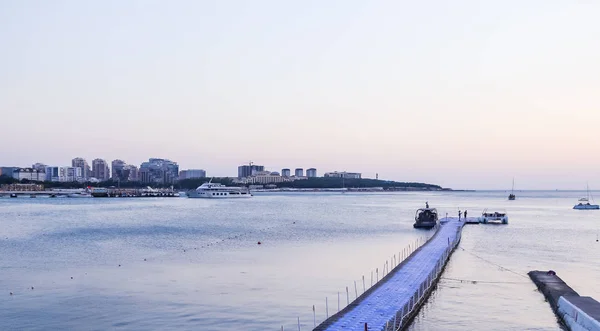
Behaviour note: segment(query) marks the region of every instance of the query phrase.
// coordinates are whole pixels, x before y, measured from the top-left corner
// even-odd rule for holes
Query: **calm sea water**
[[[464,230],[460,247],[453,255],[438,287],[411,326],[411,330],[561,330],[554,315],[525,272],[536,269],[553,269],[579,293],[600,298],[600,243],[596,241],[600,228],[600,212],[571,210],[581,192],[518,192],[518,200],[509,202],[505,192],[454,192],[446,193],[346,194],[283,194],[259,195],[247,200],[212,200],[179,198],[147,199],[0,199],[0,330],[276,330],[297,328],[298,317],[304,330],[312,329],[314,304],[317,323],[324,319],[326,297],[330,314],[337,310],[339,292],[344,307],[347,287],[354,298],[354,280],[360,295],[363,275],[368,288],[372,271],[383,266],[385,261],[425,233],[412,228],[414,212],[427,201],[443,214],[467,208],[472,217],[486,208],[507,210],[511,219],[508,226],[468,225]]]

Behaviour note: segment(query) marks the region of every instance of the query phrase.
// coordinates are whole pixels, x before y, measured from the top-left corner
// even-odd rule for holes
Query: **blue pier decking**
[[[441,219],[441,225],[436,234],[425,244],[390,272],[386,277],[342,311],[332,316],[318,326],[314,330],[343,331],[353,330],[358,331],[364,331],[366,322],[369,330],[395,330],[405,327],[425,299],[427,294],[436,282],[451,252],[459,242],[461,230],[465,222],[456,218]]]

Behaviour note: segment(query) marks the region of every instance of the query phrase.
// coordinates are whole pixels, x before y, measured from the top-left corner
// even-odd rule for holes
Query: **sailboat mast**
[[[590,198],[589,183],[586,183],[586,189],[588,202],[591,200],[589,200]]]
[[[511,194],[514,193],[514,176],[513,178],[512,185]]]

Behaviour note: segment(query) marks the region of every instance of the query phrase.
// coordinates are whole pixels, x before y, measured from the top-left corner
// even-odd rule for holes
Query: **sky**
[[[514,177],[517,189],[584,189],[586,184],[600,190],[600,23],[600,2],[588,0],[552,1],[406,1],[308,0],[295,2],[272,0],[82,1],[0,0],[0,166],[28,166],[38,161],[50,165],[68,165],[73,157],[117,159],[136,165],[153,156],[177,161],[182,169],[204,168],[210,176],[236,176],[237,166],[251,161],[278,172],[281,168],[317,167],[319,174],[333,170],[362,172],[364,177],[432,183],[456,189],[510,189]]]

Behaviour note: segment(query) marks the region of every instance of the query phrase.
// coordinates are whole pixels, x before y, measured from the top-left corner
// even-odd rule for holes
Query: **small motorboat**
[[[413,226],[415,228],[421,228],[430,229],[436,226],[438,220],[438,216],[436,208],[424,208],[422,209],[418,209],[415,216],[415,222]]]
[[[15,193],[11,193],[10,196],[10,198],[17,198],[17,194]]]
[[[508,217],[506,212],[488,212],[486,208],[478,219],[480,223],[487,224],[487,223],[500,221],[503,224],[508,224]]]

